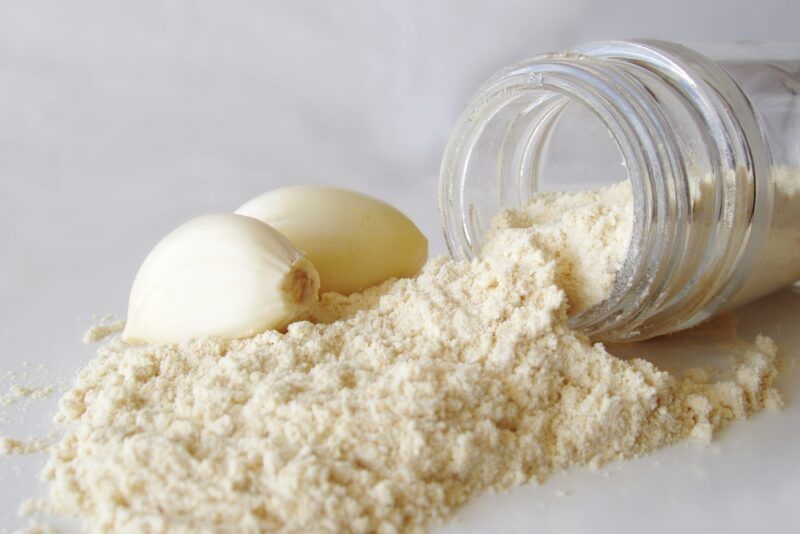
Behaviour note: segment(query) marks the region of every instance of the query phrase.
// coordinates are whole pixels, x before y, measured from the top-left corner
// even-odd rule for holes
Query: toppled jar
[[[633,192],[633,226],[628,253],[607,299],[571,317],[571,326],[604,341],[629,341],[643,339],[691,327],[712,316],[800,280],[800,45],[744,44],[725,47],[688,47],[670,42],[639,40],[589,43],[561,53],[541,55],[502,70],[483,85],[456,124],[445,153],[440,176],[440,213],[451,256],[464,259],[478,255],[493,217],[502,209],[521,207],[538,191],[583,189],[591,181],[631,180]]]

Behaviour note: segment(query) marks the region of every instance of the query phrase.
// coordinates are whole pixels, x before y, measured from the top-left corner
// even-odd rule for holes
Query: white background
[[[444,252],[436,207],[437,168],[449,130],[472,90],[495,70],[525,56],[603,38],[647,37],[715,42],[800,39],[800,5],[795,1],[636,1],[398,2],[64,1],[0,1],[0,369],[22,372],[24,361],[48,364],[47,377],[30,376],[28,382],[68,381],[94,351],[78,341],[93,314],[124,314],[127,292],[140,261],[161,236],[180,223],[202,213],[232,210],[250,197],[280,185],[314,183],[350,187],[384,198],[407,212],[430,238],[432,254]],[[552,479],[545,485],[478,500],[445,529],[451,532],[618,532],[660,531],[709,532],[793,531],[800,498],[800,410],[790,403],[799,383],[788,379],[783,387],[791,406],[781,414],[762,416],[722,434],[717,451],[677,447],[613,469],[613,476],[581,471]],[[34,478],[43,458],[0,458],[0,525],[10,530],[22,525],[15,512],[20,500],[41,490]],[[750,330],[778,331],[784,353],[793,353],[798,341],[794,326],[800,315],[800,297],[787,292],[750,307],[741,323]],[[5,410],[0,435],[26,436],[47,431],[53,400],[18,414]],[[27,382],[0,374],[0,396],[11,382]]]

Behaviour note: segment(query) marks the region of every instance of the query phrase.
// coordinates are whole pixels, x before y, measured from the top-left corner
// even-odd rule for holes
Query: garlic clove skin
[[[130,295],[127,323],[121,339],[127,342],[144,342],[157,344],[174,343],[200,337],[238,338],[249,337],[269,329],[281,329],[302,315],[318,297],[319,277],[315,268],[285,237],[265,223],[245,216],[232,214],[213,214],[196,218],[182,225],[162,239],[147,257],[137,273]]]
[[[303,251],[319,272],[322,292],[335,292],[347,295],[381,283],[390,278],[410,277],[415,276],[428,258],[428,241],[410,219],[391,205],[372,197],[349,190],[317,186],[301,186],[278,189],[254,198],[239,208],[236,213],[252,217],[271,225],[283,234],[299,249]]]

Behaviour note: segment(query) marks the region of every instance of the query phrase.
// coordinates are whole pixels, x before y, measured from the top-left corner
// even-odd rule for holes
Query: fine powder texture
[[[46,438],[31,438],[24,440],[6,437],[0,437],[0,456],[11,455],[28,455],[46,451],[50,445]]]
[[[483,252],[484,256],[499,251],[506,244],[501,232],[510,228],[524,228],[536,242],[536,246],[557,262],[556,285],[566,293],[571,316],[599,303],[610,295],[617,274],[626,258],[633,225],[632,185],[627,180],[595,191],[537,193],[524,209],[505,209],[492,220],[492,229]]]
[[[44,474],[51,491],[44,508],[53,513],[80,516],[88,530],[193,532],[320,531],[388,532],[424,530],[431,522],[450,516],[465,500],[482,492],[541,480],[564,468],[632,457],[686,438],[707,442],[715,430],[764,407],[778,408],[782,402],[772,383],[776,373],[776,346],[760,336],[726,375],[702,371],[678,378],[641,359],[619,359],[567,326],[568,299],[598,280],[589,258],[579,258],[580,247],[566,253],[572,235],[597,236],[590,227],[543,233],[524,226],[522,213],[499,223],[483,256],[470,262],[432,259],[417,278],[389,283],[349,297],[325,294],[313,321],[293,323],[286,333],[268,332],[251,339],[224,342],[209,339],[167,346],[126,345],[113,337],[85,368],[61,402],[57,419],[69,425],[63,438],[53,448]],[[623,233],[616,237],[593,216],[568,218],[601,230],[603,246],[627,247]],[[600,193],[572,194],[573,205],[612,202]],[[605,273],[625,253],[613,252],[596,264]],[[609,206],[601,215],[613,223],[623,216]],[[600,289],[581,296],[585,304],[599,297]]]
[[[96,324],[91,326],[84,334],[83,341],[86,343],[91,343],[99,341],[115,333],[120,332],[124,329],[125,323],[124,321],[116,319],[112,316],[107,316],[100,318]]]

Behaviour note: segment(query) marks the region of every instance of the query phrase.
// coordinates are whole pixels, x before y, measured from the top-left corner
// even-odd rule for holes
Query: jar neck
[[[690,326],[712,315],[743,283],[747,270],[748,248],[758,244],[758,229],[767,225],[752,225],[753,217],[768,217],[769,209],[756,209],[757,202],[771,202],[771,190],[757,191],[756,172],[768,172],[768,157],[760,144],[754,151],[751,140],[759,138],[757,123],[744,95],[725,72],[709,60],[682,47],[668,43],[618,41],[588,44],[563,53],[535,57],[501,71],[483,86],[458,123],[446,150],[442,168],[440,207],[448,246],[454,258],[478,255],[491,216],[502,208],[522,206],[540,187],[539,165],[552,126],[565,106],[580,104],[601,120],[616,145],[632,185],[634,222],[628,256],[618,275],[611,295],[603,302],[571,318],[571,325],[600,340],[630,340],[650,337]],[[476,200],[481,195],[495,196],[494,201]]]

